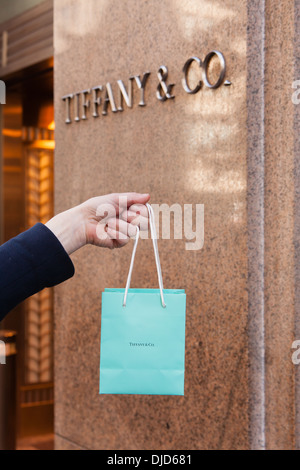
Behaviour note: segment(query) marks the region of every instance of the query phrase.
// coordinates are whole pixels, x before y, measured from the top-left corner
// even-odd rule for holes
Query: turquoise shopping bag
[[[163,289],[162,277],[157,245],[157,240],[152,207],[148,205],[150,226],[158,275],[159,289],[129,289],[130,282],[139,235],[138,229],[132,256],[127,282],[125,289],[106,289],[102,294],[101,336],[100,359],[100,394],[138,394],[161,395],[184,395],[185,324],[186,297],[184,289]]]

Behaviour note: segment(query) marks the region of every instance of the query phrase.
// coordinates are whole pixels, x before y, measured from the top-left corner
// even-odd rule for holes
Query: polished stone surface
[[[265,386],[266,447],[273,449],[286,449],[293,448],[298,437],[295,431],[295,373],[296,369],[291,360],[292,351],[291,347],[296,335],[295,327],[299,314],[295,308],[295,254],[298,248],[295,239],[299,234],[295,225],[295,183],[295,165],[298,157],[294,152],[294,139],[298,132],[295,134],[293,123],[293,115],[295,107],[292,101],[292,84],[295,79],[293,70],[294,56],[293,44],[300,40],[294,34],[294,11],[289,2],[270,2],[266,4],[265,103],[267,111],[265,118],[265,268]],[[294,4],[299,11],[299,1]],[[278,52],[285,49],[285,55]]]
[[[55,108],[56,133],[55,173],[56,211],[61,211],[97,194],[131,190],[151,193],[152,203],[205,204],[205,237],[203,250],[185,251],[185,240],[159,240],[165,288],[186,288],[187,296],[186,348],[186,380],[185,397],[132,396],[102,396],[98,395],[101,293],[105,287],[124,287],[133,245],[113,252],[88,246],[72,256],[76,270],[74,278],[55,289],[55,427],[58,449],[70,444],[91,449],[200,449],[290,448],[294,446],[294,368],[290,360],[290,348],[294,333],[295,312],[293,302],[294,263],[293,234],[293,108],[291,97],[292,70],[288,71],[287,87],[282,97],[277,86],[278,73],[293,58],[281,55],[280,48],[293,34],[293,12],[276,0],[280,14],[276,24],[271,1],[266,0],[266,12],[261,1],[203,0],[150,0],[146,2],[109,0],[55,0]],[[62,96],[91,87],[122,79],[126,85],[129,75],[151,72],[145,95],[146,107],[137,107],[139,96],[135,91],[133,108],[116,113],[94,119],[88,110],[88,120],[66,125]],[[203,58],[212,49],[222,50],[227,62],[227,77],[233,85],[212,90],[204,88],[196,95],[186,95],[181,85],[183,63],[193,54]],[[139,245],[132,281],[134,287],[155,287],[157,282],[153,253],[149,239]],[[169,83],[174,83],[175,99],[161,103],[156,99],[157,71],[162,63],[169,67]],[[269,15],[266,38],[264,16]],[[264,57],[263,40],[269,46]]]
[[[299,131],[300,125],[300,107],[298,104],[294,109],[294,126],[295,140],[294,154],[295,174],[295,218],[294,231],[295,235],[294,239],[296,248],[300,246],[300,161],[299,157],[300,153],[300,135]],[[300,338],[300,251],[299,248],[295,250],[295,335],[294,333],[295,338]],[[295,392],[295,411],[296,415],[295,424],[295,445],[298,450],[300,449],[300,369],[298,365],[296,369]],[[294,21],[294,57],[300,57],[300,43],[298,39],[300,32],[300,1],[295,2]],[[294,79],[298,80],[300,76],[300,60],[295,61],[294,74]]]
[[[55,450],[72,450],[70,451],[77,450],[86,450],[86,449],[71,441],[70,440],[58,435],[56,435],[55,440]]]
[[[300,2],[249,1],[248,14],[249,21],[247,58],[249,66],[247,86],[248,130],[248,198],[249,270],[248,281],[249,303],[249,414],[250,420],[249,435],[251,448],[291,449],[299,446],[299,431],[295,428],[298,412],[299,383],[295,385],[297,369],[292,362],[292,342],[299,337],[299,290],[297,294],[297,267],[299,240],[299,224],[297,227],[297,185],[299,174],[295,141],[298,133],[294,125],[294,113],[297,107],[292,102],[292,82],[297,79],[293,66],[296,55],[297,38],[295,17],[300,11]]]

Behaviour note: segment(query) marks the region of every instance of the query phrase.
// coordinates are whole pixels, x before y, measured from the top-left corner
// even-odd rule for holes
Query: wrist
[[[83,207],[80,205],[59,214],[55,216],[51,219],[45,224],[54,234],[63,246],[65,250],[69,255],[86,244],[86,236],[84,214]]]

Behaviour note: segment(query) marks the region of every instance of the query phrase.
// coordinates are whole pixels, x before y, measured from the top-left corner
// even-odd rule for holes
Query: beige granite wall
[[[299,414],[298,407],[299,397],[298,368],[292,364],[292,342],[299,337],[299,290],[297,282],[299,261],[299,224],[298,219],[299,193],[299,158],[297,119],[297,107],[293,102],[293,82],[298,79],[296,63],[299,27],[300,2],[258,1],[248,2],[247,92],[248,164],[248,254],[249,264],[248,277],[249,311],[248,335],[249,345],[249,438],[251,448],[284,449],[299,448]]]
[[[202,449],[291,448],[298,444],[295,429],[295,369],[290,360],[296,322],[294,283],[295,274],[294,225],[294,108],[291,100],[293,75],[294,11],[290,2],[231,0],[152,0],[141,2],[134,0],[55,0],[55,111],[56,115],[55,190],[56,213],[95,195],[130,190],[151,193],[152,203],[205,204],[205,237],[203,249],[195,251],[185,251],[185,240],[159,240],[165,288],[185,288],[187,293],[186,350],[186,384],[184,397],[152,396],[103,396],[98,395],[101,292],[106,287],[124,287],[133,245],[112,252],[88,246],[72,256],[76,270],[74,278],[55,289],[55,428],[57,448],[119,449]],[[142,74],[151,71],[145,91],[145,107],[137,106],[141,95],[135,86],[133,108],[114,113],[109,108],[106,116],[93,117],[87,109],[87,119],[74,122],[74,106],[71,110],[72,124],[65,124],[66,104],[62,100],[63,96],[110,82],[116,95],[116,81],[122,79],[126,85],[129,76]],[[181,84],[183,64],[191,55],[203,58],[211,50],[221,50],[227,62],[226,78],[232,84],[214,89],[204,87],[196,94],[187,94]],[[140,243],[132,283],[136,287],[156,287],[156,274],[151,245],[149,240]],[[167,65],[175,98],[160,102],[156,96],[158,67]]]

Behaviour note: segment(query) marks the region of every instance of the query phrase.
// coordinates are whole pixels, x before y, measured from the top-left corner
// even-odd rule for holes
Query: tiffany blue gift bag
[[[139,230],[137,230],[127,281],[125,289],[107,288],[102,294],[101,335],[100,358],[100,394],[137,394],[160,395],[184,395],[185,347],[185,321],[186,299],[185,291],[181,289],[164,289],[159,255],[153,209],[148,203],[150,230],[153,243],[159,285],[159,289],[130,289],[130,283],[139,236]]]

